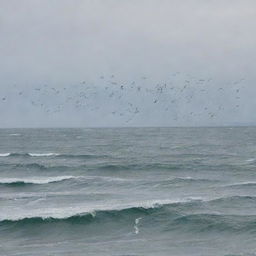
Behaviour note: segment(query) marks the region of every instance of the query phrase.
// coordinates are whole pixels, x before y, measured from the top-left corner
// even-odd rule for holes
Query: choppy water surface
[[[224,255],[256,255],[256,128],[248,127],[228,128],[138,128],[102,129],[0,129],[0,255],[40,256],[59,255],[75,256],[86,255]]]

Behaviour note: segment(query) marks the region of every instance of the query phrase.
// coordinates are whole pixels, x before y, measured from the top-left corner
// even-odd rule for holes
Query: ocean
[[[0,129],[0,256],[99,256],[103,255],[124,256],[146,255],[163,256],[167,255],[180,256],[256,256],[256,127],[227,127],[223,128],[117,128],[73,129]]]

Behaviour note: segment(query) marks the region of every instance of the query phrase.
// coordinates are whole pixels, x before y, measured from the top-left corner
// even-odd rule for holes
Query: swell
[[[65,158],[77,158],[88,159],[92,158],[107,157],[104,155],[99,155],[81,154],[69,154],[51,153],[2,153],[1,152],[0,157],[36,157],[48,157]]]
[[[55,157],[62,158],[68,158],[73,159],[71,158],[84,159],[93,159],[108,157],[105,155],[98,155],[82,154],[60,154]]]
[[[129,225],[137,218],[143,218],[143,228],[154,228],[157,222],[157,228],[161,228],[163,231],[172,232],[190,232],[194,233],[207,232],[227,232],[236,233],[243,232],[256,233],[256,215],[239,215],[225,214],[203,213],[186,214],[178,209],[185,204],[197,203],[192,201],[184,201],[170,202],[168,200],[141,204],[136,204],[133,206],[121,207],[105,209],[91,209],[90,211],[78,212],[74,214],[59,216],[51,216],[45,217],[41,216],[25,217],[18,219],[4,219],[0,222],[0,226],[7,226],[15,224],[15,228],[26,226],[26,227],[49,224],[52,225],[59,223],[66,223],[80,225],[88,224],[92,222],[96,224],[110,222],[116,223],[122,220]]]
[[[174,219],[171,223],[165,230],[170,230],[174,229],[186,231],[197,232],[197,233],[202,232],[227,232],[231,233],[250,232],[256,233],[256,215],[238,215],[218,214],[214,214],[209,213],[205,214],[190,214],[181,216]]]
[[[97,169],[102,170],[108,171],[113,171],[132,170],[145,170],[154,169],[159,170],[157,169],[166,170],[178,170],[182,168],[182,166],[181,165],[171,164],[161,164],[157,163],[149,164],[143,164],[137,163],[139,164],[122,164],[124,165],[118,164],[106,164],[98,167]]]
[[[256,187],[256,181],[247,181],[249,182],[244,182],[229,184],[224,186],[224,187],[237,188],[241,188],[246,187],[244,188],[249,187]]]
[[[88,166],[83,164],[84,165],[74,165],[76,166],[68,165],[46,165],[39,163],[34,162],[32,163],[17,163],[19,164],[13,163],[0,163],[0,166],[9,168],[13,169],[22,170],[32,169],[30,170],[52,171],[56,170],[56,171],[60,170],[61,171],[68,169],[81,168],[88,168]]]
[[[34,162],[32,163],[17,163],[19,164],[13,163],[0,163],[0,166],[5,167],[12,170],[15,169],[15,171],[22,171],[30,170],[37,171],[35,170],[44,171],[62,171],[77,168],[87,168],[87,165],[67,166],[69,165],[46,165],[39,163]]]
[[[5,164],[15,168],[24,168],[33,169],[46,170],[49,168],[41,164],[35,163],[31,163],[29,164]]]
[[[176,185],[193,184],[197,183],[199,184],[214,183],[218,183],[219,181],[220,180],[201,178],[183,177],[175,177],[177,178],[172,178],[163,180],[153,181],[145,183],[145,185],[151,185],[154,187],[166,187]]]
[[[50,177],[38,176],[40,177],[20,178],[0,178],[0,185],[5,186],[22,186],[37,185],[41,185],[53,183],[59,183],[73,180],[77,182],[77,184],[81,183],[84,184],[85,182],[90,183],[95,182],[102,183],[111,182],[109,183],[116,182],[129,182],[129,180],[116,177],[102,176],[54,176]]]
[[[78,177],[72,176],[57,176],[55,177],[44,177],[18,178],[1,178],[0,181],[0,185],[14,186],[29,185],[37,185],[53,183],[65,181],[66,180],[75,179]]]
[[[1,152],[0,157],[48,157],[57,156],[60,154],[54,153],[2,153]]]
[[[30,223],[30,221],[35,222],[44,222],[42,223],[52,222],[67,221],[71,220],[76,221],[76,220],[83,221],[83,220],[87,221],[89,215],[90,220],[91,217],[96,218],[101,218],[107,215],[117,217],[121,215],[127,215],[135,213],[140,213],[149,214],[156,210],[173,205],[181,204],[192,200],[179,200],[175,201],[167,200],[152,200],[150,201],[138,202],[133,204],[120,206],[115,206],[103,208],[97,207],[99,208],[93,208],[82,211],[82,209],[78,208],[76,213],[70,213],[68,210],[59,214],[55,215],[45,216],[38,216],[26,217],[28,216],[10,218],[4,219],[0,219],[0,223]]]
[[[77,168],[78,169],[85,169],[88,171],[104,171],[115,172],[129,170],[139,170],[144,171],[153,170],[174,171],[182,169],[182,166],[177,164],[178,165],[170,164],[139,164],[141,163],[135,164],[111,164],[107,163],[103,164],[92,164],[88,165],[88,164],[77,165],[71,166],[73,165],[54,165],[48,166],[34,162],[35,163],[21,163],[17,164],[9,163],[0,163],[0,165],[4,167],[8,167],[18,169],[18,168],[25,169],[30,169],[46,171],[52,171],[56,170],[57,171],[62,170],[60,171]],[[92,158],[85,155],[75,156],[76,155],[70,156],[60,155],[54,157],[65,158],[77,158],[75,157],[87,159]],[[187,177],[183,179],[186,179],[189,183],[189,177]],[[30,157],[28,156],[24,155],[26,156],[24,157]],[[97,158],[95,155],[94,157]],[[192,182],[192,177],[191,180]]]
[[[224,203],[228,204],[229,202],[229,204],[236,203],[238,205],[239,203],[247,201],[247,202],[251,201],[249,202],[255,202],[256,204],[256,196],[244,196],[234,195],[236,196],[231,196],[223,197],[215,199],[208,201],[210,203]]]
[[[89,223],[97,219],[104,219],[112,216],[113,218],[122,216],[123,215],[127,215],[137,213],[146,213],[151,211],[143,208],[130,208],[128,209],[124,209],[119,211],[117,210],[111,210],[93,211],[91,212],[78,214],[67,217],[60,218],[52,217],[28,217],[17,220],[8,220],[10,219],[0,221],[0,225],[3,224],[9,224],[13,223],[23,225],[33,225],[45,223],[52,223],[67,222],[75,224]]]

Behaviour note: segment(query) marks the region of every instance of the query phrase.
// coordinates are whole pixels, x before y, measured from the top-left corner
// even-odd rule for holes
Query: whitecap
[[[247,159],[246,162],[254,162],[255,160],[255,158],[250,158],[252,159]]]
[[[56,156],[60,155],[57,153],[28,153],[29,156],[34,157],[45,157]]]
[[[77,177],[73,176],[57,176],[55,177],[39,177],[21,178],[1,178],[0,180],[0,184],[13,184],[17,183],[32,184],[47,184],[49,183],[62,181],[75,178]]]
[[[166,205],[178,203],[184,203],[194,201],[190,199],[181,199],[173,200],[169,199],[157,200],[150,200],[134,202],[103,205],[92,205],[76,206],[61,208],[44,208],[26,211],[17,211],[10,213],[0,212],[0,221],[8,220],[13,221],[17,221],[28,218],[38,218],[47,219],[51,218],[58,219],[64,219],[69,218],[75,216],[83,216],[89,214],[94,217],[96,216],[97,212],[108,211],[120,211],[132,208],[142,208],[147,209],[158,208]]]
[[[0,153],[0,157],[7,157],[11,155],[11,153]]]
[[[256,185],[256,181],[247,181],[243,182],[232,183],[222,186],[225,187],[233,187],[244,186],[249,185],[247,186],[252,185]]]

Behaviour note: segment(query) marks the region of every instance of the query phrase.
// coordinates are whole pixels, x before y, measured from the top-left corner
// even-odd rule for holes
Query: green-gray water
[[[256,128],[251,127],[227,128],[159,128],[83,129],[0,129],[0,255],[38,256],[127,255],[152,255],[199,256],[236,255],[251,256],[256,254]]]

